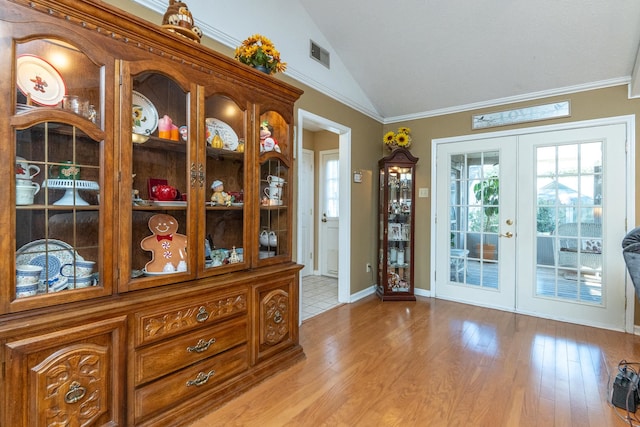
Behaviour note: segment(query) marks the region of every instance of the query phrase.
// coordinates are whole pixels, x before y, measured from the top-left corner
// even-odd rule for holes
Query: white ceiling
[[[231,47],[237,46],[246,36],[258,32],[271,38],[289,65],[288,75],[385,123],[483,107],[565,93],[632,82],[640,38],[640,1],[634,0],[288,0],[217,2],[213,10],[208,0],[185,0],[205,34]],[[310,38],[331,53],[331,70],[327,69],[308,57]],[[167,2],[162,0],[134,0],[161,13],[165,12]]]

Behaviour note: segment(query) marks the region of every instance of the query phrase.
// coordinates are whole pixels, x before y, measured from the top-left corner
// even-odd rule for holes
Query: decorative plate
[[[226,123],[216,118],[206,118],[207,136],[207,142],[210,146],[212,140],[215,135],[216,131],[223,141],[223,149],[234,151],[237,150],[239,142],[238,137],[234,130]]]
[[[162,207],[166,207],[187,206],[187,201],[157,201],[155,200],[151,203],[155,206]]]
[[[60,240],[49,239],[47,240],[43,239],[28,243],[20,248],[16,253],[16,265],[23,264],[42,266],[43,270],[40,279],[44,283],[48,279],[47,283],[50,292],[55,292],[66,288],[68,279],[60,273],[61,267],[65,264],[72,263],[76,260],[83,260],[83,258],[76,253],[70,245]]]
[[[150,272],[146,271],[146,268],[142,270],[144,275],[147,276],[161,276],[179,273],[181,272],[172,271],[170,272]]]
[[[157,128],[159,119],[157,110],[151,101],[142,94],[136,91],[132,91],[132,129],[133,133],[144,135],[151,135]]]
[[[17,85],[21,92],[26,96],[30,96],[32,101],[40,105],[47,106],[55,106],[62,101],[66,91],[65,83],[58,71],[50,64],[46,61],[38,56],[25,54],[18,57],[16,63]]]

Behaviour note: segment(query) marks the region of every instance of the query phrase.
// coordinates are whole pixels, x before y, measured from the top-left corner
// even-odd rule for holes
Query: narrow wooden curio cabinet
[[[391,154],[379,160],[379,234],[377,295],[383,300],[415,300],[414,291],[414,228],[415,208],[413,203],[415,194],[415,170],[418,159],[411,154],[407,149],[397,148]]]

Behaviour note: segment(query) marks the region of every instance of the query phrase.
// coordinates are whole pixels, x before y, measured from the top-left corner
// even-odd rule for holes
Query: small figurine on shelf
[[[212,183],[211,188],[213,191],[211,198],[212,205],[227,206],[231,206],[231,196],[224,191],[224,186],[223,182],[219,180],[216,180]]]
[[[238,254],[235,246],[233,246],[229,258],[229,263],[231,264],[240,262]]]
[[[187,271],[186,255],[187,239],[185,235],[177,233],[178,227],[178,221],[173,217],[166,214],[156,214],[149,219],[148,225],[153,235],[146,237],[141,241],[140,245],[143,250],[152,251],[152,259],[145,266],[145,271],[149,273],[158,273],[162,272],[166,273]]]
[[[262,121],[260,128],[260,152],[264,152],[275,151],[279,153],[281,152],[278,142],[272,137],[273,133],[273,127],[266,121]]]
[[[184,125],[179,128],[179,133],[182,140],[182,141],[187,142],[188,138],[188,127],[185,125]]]

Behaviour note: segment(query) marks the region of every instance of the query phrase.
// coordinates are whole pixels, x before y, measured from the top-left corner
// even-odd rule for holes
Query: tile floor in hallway
[[[303,321],[323,312],[339,305],[338,298],[338,282],[336,278],[321,276],[311,275],[303,277],[302,282],[302,310],[301,317]]]

